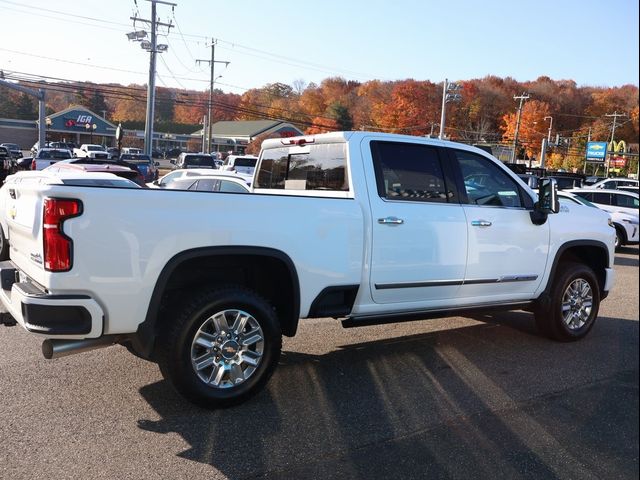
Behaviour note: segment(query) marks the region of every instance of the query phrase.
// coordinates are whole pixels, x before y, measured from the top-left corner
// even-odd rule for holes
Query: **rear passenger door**
[[[468,234],[468,255],[464,284],[460,290],[460,297],[466,298],[468,303],[496,302],[528,298],[534,293],[541,281],[546,266],[550,237],[549,220],[542,225],[534,225],[530,216],[533,200],[510,174],[492,160],[479,154],[465,150],[449,149],[450,157],[458,175]]]
[[[406,309],[418,309],[450,304],[462,285],[466,263],[467,233],[465,217],[448,167],[441,157],[439,148],[419,143],[374,140],[362,146],[364,162],[373,162],[374,169],[365,168],[372,216],[372,245],[370,271],[370,287],[373,301],[381,304],[404,303]]]

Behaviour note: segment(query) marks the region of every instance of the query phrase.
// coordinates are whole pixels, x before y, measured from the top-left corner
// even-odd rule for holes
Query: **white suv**
[[[602,208],[604,210],[610,212],[620,212],[638,216],[640,204],[638,194],[621,190],[607,189],[598,189],[589,188],[585,189],[570,189],[568,191],[588,200]]]

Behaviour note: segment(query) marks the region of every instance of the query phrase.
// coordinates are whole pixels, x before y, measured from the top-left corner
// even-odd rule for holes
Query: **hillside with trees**
[[[588,138],[595,141],[609,141],[613,121],[607,114],[624,112],[626,116],[618,120],[614,137],[634,146],[636,154],[639,134],[638,117],[638,87],[633,85],[614,87],[578,86],[573,80],[556,80],[543,76],[533,81],[519,82],[511,78],[488,77],[459,81],[463,88],[461,101],[447,105],[446,137],[463,142],[501,144],[510,145],[513,141],[518,103],[512,97],[527,92],[530,98],[523,106],[519,134],[520,158],[536,158],[540,152],[542,138],[548,135],[549,117],[553,118],[552,143],[559,139],[549,158],[554,167],[572,168],[583,163],[585,144]],[[277,83],[248,90],[241,95],[213,90],[213,121],[271,119],[288,121],[309,134],[337,130],[371,130],[422,136],[439,132],[442,91],[442,83],[410,79],[388,82],[375,80],[362,83],[334,77],[323,80],[319,85],[298,80],[292,85]],[[126,85],[35,81],[21,81],[27,86],[47,89],[47,113],[62,110],[74,104],[82,105],[114,122],[121,122],[126,128],[144,128],[146,104],[146,87],[142,85]],[[189,133],[200,128],[207,109],[209,92],[174,89],[159,87],[157,91],[155,128],[159,131]],[[0,118],[33,119],[37,118],[37,104],[31,97],[0,87]]]

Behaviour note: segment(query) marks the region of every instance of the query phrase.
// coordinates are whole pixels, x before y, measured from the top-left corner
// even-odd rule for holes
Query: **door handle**
[[[385,218],[379,218],[378,221],[379,224],[392,225],[400,225],[404,223],[404,220],[396,217],[387,217]]]
[[[474,220],[470,222],[472,226],[483,227],[488,227],[492,225],[492,222],[484,220]]]

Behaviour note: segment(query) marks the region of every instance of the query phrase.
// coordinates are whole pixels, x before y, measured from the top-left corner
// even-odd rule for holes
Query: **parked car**
[[[134,166],[141,173],[144,178],[145,183],[148,182],[152,182],[158,178],[159,171],[158,170],[159,162],[152,161],[152,158],[147,155],[141,154],[122,154],[119,158],[120,161]]]
[[[21,149],[20,146],[14,143],[1,143],[0,147],[4,147],[8,150],[11,157],[15,160],[17,160],[23,157],[23,154]]]
[[[99,160],[71,159],[58,162],[48,167],[47,171],[52,173],[77,172],[93,172],[110,173],[133,182],[142,187],[146,187],[142,174],[136,170],[126,165],[119,162],[100,162]]]
[[[30,170],[32,165],[33,159],[33,157],[24,157],[16,161],[16,166],[18,171],[21,171]]]
[[[587,188],[585,189],[572,189],[568,191],[588,200],[597,205],[607,212],[621,212],[633,215],[638,215],[640,205],[638,193],[627,192],[620,190],[611,190]]]
[[[559,190],[565,190],[575,188],[583,188],[583,183],[586,177],[582,174],[577,173],[561,172],[547,172],[546,177],[555,179]]]
[[[42,170],[59,161],[71,159],[72,155],[70,151],[66,149],[58,149],[45,147],[39,150],[33,159],[30,168],[32,170]]]
[[[73,156],[79,158],[88,158],[101,159],[108,160],[108,153],[102,145],[92,144],[84,144],[77,148],[73,149]]]
[[[174,159],[178,157],[182,152],[183,151],[179,148],[171,148],[164,151],[163,156],[166,159]]]
[[[6,177],[7,176],[15,172],[17,169],[15,160],[12,157],[8,148],[0,145],[0,183],[3,182]]]
[[[248,185],[251,185],[253,178],[258,157],[249,155],[240,156],[238,155],[229,155],[225,160],[222,169],[227,171],[234,172],[244,178]]]
[[[111,160],[115,159],[119,159],[120,155],[120,150],[116,147],[109,147],[106,149],[107,153],[107,159]]]
[[[640,235],[639,228],[639,219],[638,215],[631,215],[626,213],[615,211],[609,212],[611,219],[611,223],[616,230],[615,248],[618,249],[620,247],[631,244],[638,244]],[[586,199],[575,194],[565,191],[557,191],[561,206],[561,212],[564,205],[575,204],[583,205],[594,208],[600,208],[598,205],[594,204]]]
[[[67,149],[72,152],[73,152],[76,147],[77,149],[77,145],[75,143],[71,142],[57,141],[53,141],[55,142],[50,142],[46,145],[51,148],[63,149]]]
[[[600,181],[589,186],[589,188],[600,189],[618,189],[622,187],[633,187],[638,188],[640,182],[635,179],[620,177],[610,178],[604,179]]]
[[[204,168],[217,169],[221,162],[214,159],[212,155],[203,153],[181,153],[177,160],[173,160],[170,162],[174,165],[174,169]]]
[[[583,184],[583,187],[587,187],[592,185],[602,180],[606,180],[606,177],[596,176],[587,176]]]
[[[527,174],[518,174],[518,177],[523,180],[524,183],[528,185],[531,189],[535,190],[538,188],[539,178],[537,175]]]
[[[203,175],[192,177],[184,177],[171,182],[165,189],[178,190],[184,190],[231,193],[247,193],[251,191],[243,178],[238,178],[227,175]]]
[[[147,186],[154,188],[166,188],[172,182],[180,178],[197,176],[206,175],[210,175],[213,173],[211,169],[196,169],[182,169],[174,170],[156,180],[151,183],[148,183]]]

